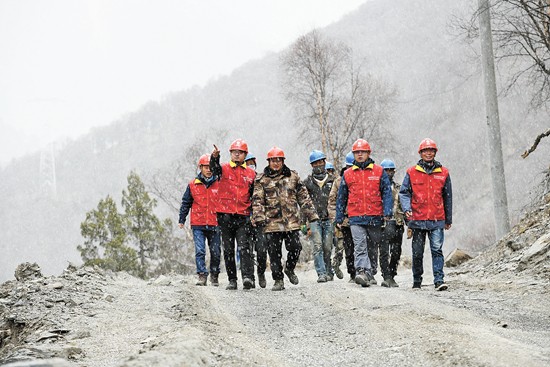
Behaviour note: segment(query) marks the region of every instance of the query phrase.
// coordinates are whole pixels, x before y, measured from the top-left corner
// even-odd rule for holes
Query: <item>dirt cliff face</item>
[[[463,270],[472,272],[475,276],[492,278],[513,277],[535,282],[550,282],[550,194],[547,194],[536,203],[531,211],[527,213],[511,231],[493,246],[463,266]]]

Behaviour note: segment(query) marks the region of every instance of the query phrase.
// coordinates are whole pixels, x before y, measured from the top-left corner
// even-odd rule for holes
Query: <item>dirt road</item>
[[[409,272],[396,278],[401,287],[389,289],[378,286],[364,288],[348,283],[346,279],[317,285],[314,271],[297,271],[301,283],[295,287],[286,280],[284,292],[272,292],[269,277],[267,289],[228,291],[224,290],[227,280],[222,277],[222,287],[196,287],[192,277],[166,278],[152,285],[125,275],[117,276],[103,285],[103,297],[69,318],[64,325],[71,330],[65,341],[60,341],[63,351],[70,347],[83,353],[71,356],[74,365],[85,366],[319,366],[351,365],[372,366],[550,366],[550,298],[543,283],[519,281],[478,281],[468,274],[449,275],[450,292],[436,292],[426,280],[422,290],[411,290]]]

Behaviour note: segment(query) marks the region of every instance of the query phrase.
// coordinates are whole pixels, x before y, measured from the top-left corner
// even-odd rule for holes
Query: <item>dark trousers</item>
[[[217,217],[219,226],[221,230],[224,261],[229,280],[237,280],[237,273],[235,257],[235,240],[240,248],[241,264],[241,274],[243,278],[249,278],[254,280],[254,269],[252,244],[250,240],[251,232],[251,225],[249,216],[234,214],[218,213]]]
[[[402,242],[404,230],[404,225],[399,225],[393,220],[387,222],[386,226],[383,232],[383,237],[384,241],[388,243],[390,255],[389,268],[389,275],[394,278],[397,274],[397,269],[402,251]]]
[[[260,275],[264,274],[266,269],[267,263],[267,258],[268,256],[267,251],[267,247],[266,242],[264,238],[263,229],[258,227],[252,227],[252,238],[254,250],[256,251],[257,270],[257,274]]]
[[[341,231],[343,235],[343,242],[345,254],[347,270],[349,275],[353,278],[355,277],[356,273],[354,261],[354,245],[350,227],[342,226]]]
[[[284,278],[281,260],[282,256],[282,243],[284,239],[286,249],[288,250],[286,266],[289,270],[294,270],[299,258],[302,248],[302,247],[299,237],[299,230],[294,231],[282,232],[269,232],[264,234],[264,238],[268,249],[272,274],[272,278],[275,280],[281,280]]]
[[[383,236],[384,228],[378,226],[373,228],[374,230],[370,233],[372,240],[368,245],[368,253],[371,264],[372,275],[376,275],[379,264],[384,279],[390,276],[389,273],[389,247],[387,242],[383,240]]]

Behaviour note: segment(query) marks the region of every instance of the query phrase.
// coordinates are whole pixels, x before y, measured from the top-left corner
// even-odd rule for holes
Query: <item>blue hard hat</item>
[[[354,161],[354,156],[352,152],[351,151],[346,155],[345,160],[346,166],[352,166]]]
[[[324,153],[322,151],[318,150],[313,150],[310,154],[309,158],[310,164],[323,159],[326,159],[326,157]]]
[[[385,169],[395,169],[396,167],[394,162],[390,159],[385,159],[379,164]]]
[[[325,165],[325,169],[331,169],[335,170],[335,168],[333,164],[329,162],[326,162]]]
[[[246,156],[244,161],[250,160],[252,159],[256,159],[256,158],[252,153],[248,153],[247,156]]]

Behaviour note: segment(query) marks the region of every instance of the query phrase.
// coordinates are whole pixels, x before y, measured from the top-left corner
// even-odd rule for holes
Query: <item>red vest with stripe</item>
[[[442,192],[448,176],[448,170],[444,167],[435,168],[431,174],[427,174],[421,166],[417,165],[408,169],[407,172],[409,174],[412,191],[412,198],[411,202],[412,212],[412,220],[445,220],[444,204]]]
[[[356,166],[353,166],[344,172],[344,178],[349,191],[347,207],[348,217],[360,216],[383,216],[382,194],[380,189],[380,185],[383,172],[383,167],[372,163],[363,170]]]
[[[216,213],[218,198],[219,183],[217,180],[207,188],[205,184],[198,179],[194,179],[189,184],[190,192],[193,198],[193,203],[191,209],[191,226],[218,226]]]
[[[255,171],[243,165],[237,166],[234,162],[221,164],[222,172],[219,184],[218,198],[219,200],[217,211],[221,213],[237,214],[246,215],[250,215],[251,211],[250,189],[253,184],[256,175]]]

